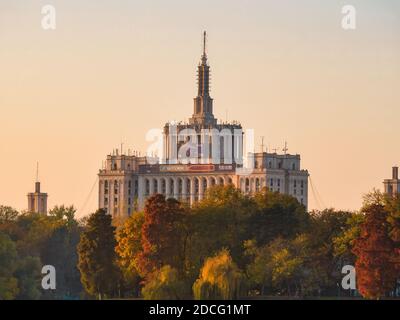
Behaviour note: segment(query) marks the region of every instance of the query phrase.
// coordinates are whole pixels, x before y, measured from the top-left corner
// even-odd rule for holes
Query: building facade
[[[203,51],[197,73],[198,93],[194,100],[193,114],[188,123],[165,124],[163,131],[163,149],[159,157],[146,157],[129,154],[119,154],[118,150],[107,156],[105,165],[99,172],[99,208],[103,208],[114,217],[130,216],[134,211],[143,209],[146,198],[156,193],[175,198],[191,205],[203,199],[207,188],[216,185],[225,185],[232,184],[246,194],[252,194],[265,188],[293,196],[307,208],[308,202],[308,171],[300,169],[300,155],[281,154],[264,152],[256,153],[247,153],[247,161],[244,160],[243,135],[242,126],[237,122],[218,122],[213,113],[213,100],[210,96],[209,86],[210,76],[210,68],[208,64],[205,44],[206,38],[205,33]]]
[[[390,179],[385,179],[383,183],[384,185],[384,192],[389,195],[394,196],[400,194],[400,185],[399,172],[398,167],[393,167],[392,170],[392,178]]]
[[[28,199],[28,212],[33,213],[43,214],[46,215],[47,213],[47,200],[48,196],[47,193],[45,193],[41,192],[40,187],[40,183],[38,180],[35,184],[35,192],[31,193],[28,193],[27,197]]]

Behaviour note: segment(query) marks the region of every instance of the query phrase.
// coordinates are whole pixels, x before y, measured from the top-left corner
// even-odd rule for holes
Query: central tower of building
[[[213,100],[210,95],[210,67],[207,60],[207,35],[204,30],[203,37],[203,50],[200,62],[197,68],[197,95],[194,99],[194,106],[192,116],[187,123],[181,122],[173,124],[169,123],[165,124],[164,129],[164,144],[163,163],[170,164],[177,164],[181,163],[181,157],[177,156],[178,152],[182,145],[186,144],[189,138],[188,134],[185,141],[179,137],[180,133],[187,129],[196,133],[190,133],[191,143],[196,145],[191,148],[189,161],[192,163],[235,164],[242,164],[243,155],[242,144],[243,135],[240,123],[234,121],[221,123],[214,117],[213,110]]]
[[[204,30],[203,39],[203,52],[200,63],[198,67],[197,75],[198,87],[198,92],[197,97],[194,98],[194,110],[192,118],[188,119],[190,124],[197,124],[205,126],[214,126],[217,124],[217,120],[214,118],[213,111],[213,100],[210,96],[210,67],[207,62],[206,45],[206,33]]]

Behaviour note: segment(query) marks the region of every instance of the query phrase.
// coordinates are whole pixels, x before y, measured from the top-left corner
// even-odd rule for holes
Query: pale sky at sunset
[[[391,166],[400,164],[400,1],[396,0],[240,0],[207,0],[201,1],[179,0],[45,0],[0,0],[0,204],[13,206],[20,210],[27,208],[26,194],[34,189],[36,162],[40,161],[40,178],[43,190],[49,194],[49,207],[59,204],[74,205],[82,216],[97,209],[97,185],[83,208],[105,156],[124,142],[125,149],[146,150],[145,134],[149,129],[162,127],[167,120],[187,120],[192,114],[193,98],[196,94],[196,69],[201,53],[201,36],[204,29],[208,31],[208,54],[212,75],[212,96],[214,100],[214,113],[220,119],[239,120],[245,128],[255,129],[257,151],[263,135],[267,146],[281,150],[286,139],[290,153],[301,153],[302,167],[309,170],[311,180],[321,196],[325,206],[341,209],[356,209],[360,207],[362,194],[382,186],[383,179],[391,177]],[[57,29],[45,32],[41,27],[41,7],[46,4],[53,4],[57,11]],[[351,3],[357,10],[357,30],[346,31],[341,28],[342,6]],[[309,187],[309,208],[320,209]]]

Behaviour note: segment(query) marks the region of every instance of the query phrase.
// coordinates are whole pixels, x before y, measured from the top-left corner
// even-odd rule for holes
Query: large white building
[[[114,217],[123,217],[129,215],[134,211],[143,209],[146,198],[153,194],[158,193],[192,204],[202,199],[207,188],[214,185],[223,185],[232,184],[247,194],[255,193],[266,187],[273,191],[291,195],[307,208],[308,202],[308,171],[301,169],[299,155],[286,154],[286,146],[283,154],[262,152],[258,153],[248,153],[245,160],[243,156],[244,150],[244,134],[241,126],[238,122],[226,123],[220,123],[214,118],[213,109],[213,101],[209,93],[210,68],[207,59],[204,33],[204,42],[203,53],[198,69],[198,95],[194,99],[194,109],[193,114],[188,123],[166,124],[163,131],[162,154],[158,157],[142,157],[135,154],[120,154],[118,150],[107,156],[105,165],[99,172],[99,208],[103,208]]]

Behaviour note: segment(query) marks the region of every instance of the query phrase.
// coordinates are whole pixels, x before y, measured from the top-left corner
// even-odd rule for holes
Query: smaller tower
[[[40,185],[38,173],[38,163],[37,166],[36,178],[35,187],[35,191],[34,193],[30,193],[27,195],[28,199],[28,212],[35,213],[37,213],[46,215],[47,213],[47,197],[48,197],[47,193],[42,193],[40,189]]]
[[[392,179],[385,179],[384,182],[384,192],[389,195],[392,196],[396,196],[394,195],[400,194],[400,183],[398,167],[393,167],[392,170]]]

